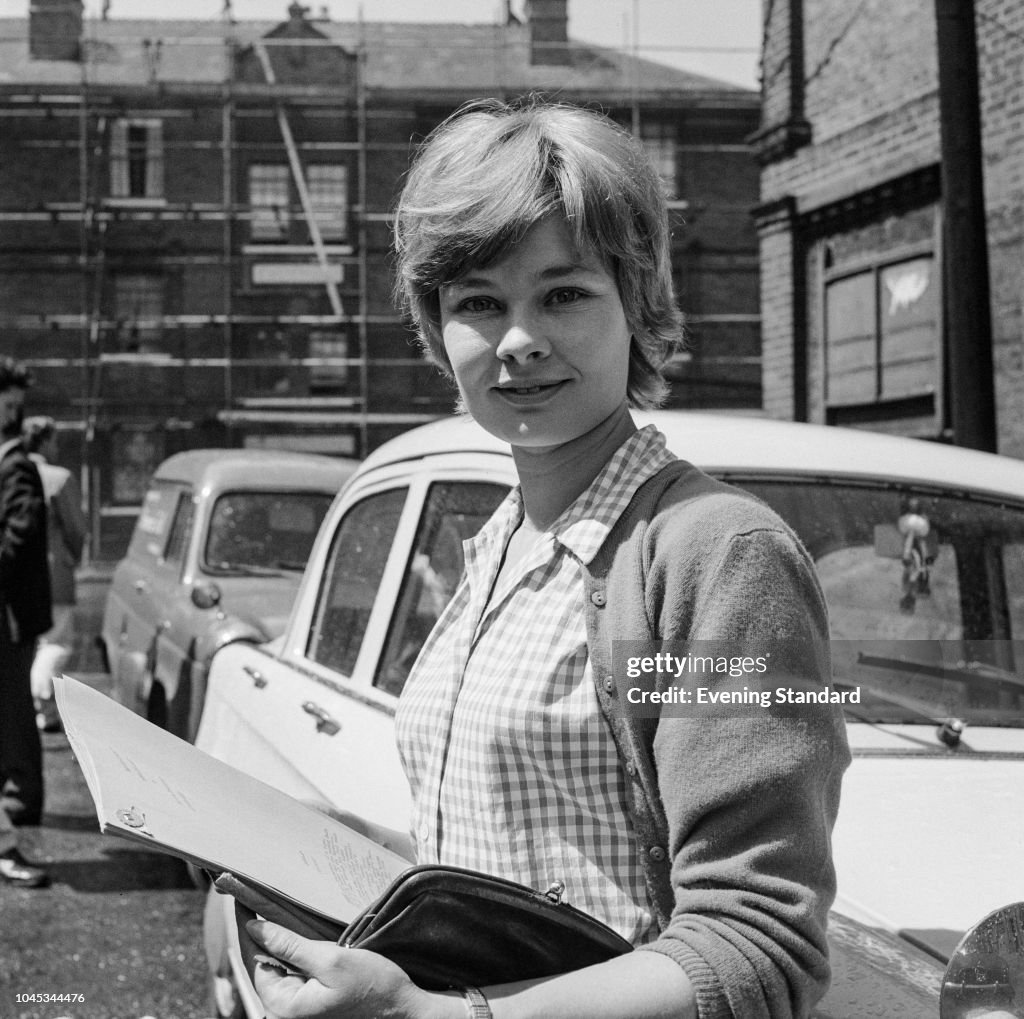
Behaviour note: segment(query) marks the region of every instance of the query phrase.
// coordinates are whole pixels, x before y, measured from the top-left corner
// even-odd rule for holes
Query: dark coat
[[[0,459],[0,605],[10,636],[15,643],[27,643],[52,627],[51,596],[47,552],[47,518],[43,486],[36,467],[19,442],[7,444]]]

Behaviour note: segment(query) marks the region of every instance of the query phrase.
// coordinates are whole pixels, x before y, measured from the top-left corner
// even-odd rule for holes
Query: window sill
[[[107,196],[103,200],[103,205],[107,207],[133,209],[148,209],[163,208],[167,206],[167,200],[162,197]]]

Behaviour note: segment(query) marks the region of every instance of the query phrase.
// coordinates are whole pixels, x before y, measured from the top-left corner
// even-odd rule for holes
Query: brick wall
[[[805,237],[815,210],[840,207],[847,199],[940,162],[940,145],[934,0],[902,0],[898,5],[878,0],[816,0],[804,3],[804,113],[811,126],[811,142],[763,166],[761,184],[762,209],[771,210],[783,199],[792,199]],[[981,80],[998,422],[1000,451],[1024,457],[1024,217],[1024,5],[1017,0],[979,0],[977,21]],[[765,408],[775,416],[789,416],[794,394],[792,340],[786,370],[786,329],[802,319],[806,323],[808,347],[804,353],[809,418],[823,421],[820,257],[812,234],[807,240],[801,280],[793,280],[792,237],[788,249],[784,236],[789,228],[766,211],[760,220]],[[788,4],[775,4],[766,36],[763,130],[788,109],[790,84],[777,69],[784,65],[788,35]],[[806,287],[806,305],[797,316],[785,301],[795,288]]]
[[[998,430],[1001,452],[1024,458],[1024,307],[1024,98],[1024,6],[1017,0],[987,0],[978,7],[979,62],[982,97],[982,116],[985,153],[985,181],[989,247]]]

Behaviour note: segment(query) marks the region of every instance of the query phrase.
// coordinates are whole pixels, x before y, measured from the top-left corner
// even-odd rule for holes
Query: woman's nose
[[[524,363],[547,356],[550,352],[550,346],[545,338],[542,330],[534,323],[523,320],[516,320],[509,323],[500,340],[496,352],[499,359],[519,363]]]

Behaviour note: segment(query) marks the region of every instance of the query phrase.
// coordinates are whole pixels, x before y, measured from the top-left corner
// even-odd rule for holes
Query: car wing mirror
[[[970,930],[959,943],[947,966],[940,994],[940,1019],[1022,1019],[1024,1015],[1024,901],[1000,908],[987,916]]]
[[[219,586],[214,582],[204,581],[195,584],[191,590],[191,599],[194,605],[201,609],[211,609],[218,605],[221,599],[221,592]]]

